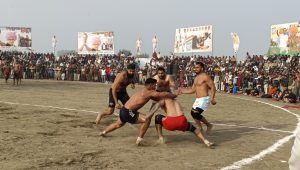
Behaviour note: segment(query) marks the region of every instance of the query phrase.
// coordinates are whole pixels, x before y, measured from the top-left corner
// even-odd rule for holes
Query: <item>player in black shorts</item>
[[[127,122],[133,124],[137,122],[138,118],[140,113],[137,111],[130,110],[124,107],[123,106],[120,110],[120,115],[119,115],[121,122],[125,123]]]
[[[95,119],[96,124],[99,124],[102,118],[110,115],[114,113],[115,108],[120,109],[121,107],[121,105],[119,103],[120,100],[123,105],[129,100],[129,96],[126,89],[129,84],[132,84],[131,87],[134,88],[134,82],[135,68],[135,64],[133,63],[134,64],[129,64],[126,71],[123,71],[116,76],[116,78],[109,91],[109,104],[107,109],[101,113],[98,114],[96,120]]]
[[[126,89],[123,90],[122,88],[122,91],[117,92],[117,99],[120,100],[123,105],[129,100],[129,96]],[[109,107],[114,108],[115,108],[115,104],[112,92],[112,88],[110,88],[109,91]]]
[[[138,111],[141,108],[146,104],[149,100],[154,98],[159,100],[163,98],[173,98],[177,97],[178,92],[175,94],[170,93],[166,92],[157,92],[155,91],[156,85],[157,80],[150,78],[148,78],[145,82],[145,87],[134,94],[131,97],[120,110],[119,119],[115,122],[109,125],[104,131],[100,133],[100,136],[105,136],[106,134],[111,132],[121,127],[127,123],[127,122],[133,124],[139,123],[142,124],[138,138],[136,144],[139,145],[149,126],[152,115],[154,114],[145,116]]]

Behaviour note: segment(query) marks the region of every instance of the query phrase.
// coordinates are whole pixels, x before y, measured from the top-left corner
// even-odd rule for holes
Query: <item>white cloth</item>
[[[215,75],[214,78],[214,83],[218,83],[220,79],[219,75]]]
[[[142,42],[139,38],[136,42],[136,47],[137,53],[141,53],[142,43]]]
[[[208,96],[204,97],[198,98],[197,97],[192,107],[194,108],[192,109],[200,108],[204,111],[206,111],[208,108],[210,101],[210,97]]]
[[[52,47],[55,48],[57,44],[57,41],[55,37],[53,37],[52,40]]]
[[[296,135],[295,139],[294,144],[291,151],[291,156],[289,160],[289,169],[292,170],[300,170],[300,125],[299,123],[296,131]]]
[[[158,40],[155,36],[152,40],[153,48],[153,52],[156,52],[158,47]]]
[[[234,53],[238,53],[237,52],[239,48],[239,44],[235,44],[233,45],[234,51]]]
[[[101,69],[101,75],[104,76],[106,75],[105,69]]]
[[[56,51],[57,41],[55,37],[52,38],[52,43],[53,53],[55,54]]]

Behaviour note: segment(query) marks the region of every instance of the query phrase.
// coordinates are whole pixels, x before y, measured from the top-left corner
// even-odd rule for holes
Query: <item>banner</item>
[[[233,42],[234,55],[235,53],[236,55],[239,48],[240,40],[238,35],[236,34],[238,33],[235,33],[231,32],[231,35]]]
[[[176,29],[175,38],[174,49],[174,53],[182,53],[203,52],[211,52],[212,50],[212,25],[208,25],[206,26],[193,27]]]
[[[270,55],[282,54],[285,55],[291,55],[295,54],[300,53],[300,22],[295,22],[293,23],[282,24],[276,25],[272,25],[271,28],[271,38],[270,45],[268,53]]]
[[[78,54],[114,54],[114,44],[113,40],[114,36],[113,32],[79,32],[78,35]]]
[[[31,49],[32,45],[32,39],[31,32],[31,28],[19,27],[0,27],[0,47],[14,47],[23,48],[27,48]]]

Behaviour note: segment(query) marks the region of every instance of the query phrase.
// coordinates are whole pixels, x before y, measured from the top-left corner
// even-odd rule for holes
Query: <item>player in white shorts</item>
[[[201,110],[206,111],[209,105],[210,101],[210,97],[208,96],[204,97],[198,98],[197,97],[193,105],[193,109],[196,109],[197,107],[203,109]]]
[[[196,93],[196,99],[192,107],[191,111],[191,115],[195,121],[198,126],[202,129],[202,127],[201,122],[203,122],[207,127],[207,131],[205,132],[209,133],[211,130],[213,126],[210,122],[209,123],[203,115],[202,117],[202,112],[204,112],[208,107],[209,103],[213,104],[214,105],[216,104],[215,97],[216,89],[214,84],[212,80],[209,75],[208,76],[205,72],[201,71],[204,70],[204,64],[200,62],[196,62],[195,67],[194,65],[194,70],[197,75],[197,76],[194,80],[194,85],[190,88],[181,88],[180,91],[182,93],[189,94]],[[210,97],[209,94],[209,90],[210,92]]]

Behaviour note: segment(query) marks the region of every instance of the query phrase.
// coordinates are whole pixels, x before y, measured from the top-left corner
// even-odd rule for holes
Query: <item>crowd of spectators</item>
[[[300,92],[300,67],[298,55],[289,56],[285,55],[271,56],[246,54],[243,61],[237,61],[236,56],[202,56],[198,55],[186,56],[174,56],[176,55],[167,56],[153,55],[150,61],[142,66],[142,59],[133,56],[115,55],[81,55],[72,53],[56,58],[53,54],[45,53],[21,52],[13,51],[0,51],[0,77],[3,77],[3,67],[8,66],[13,67],[14,63],[18,62],[22,67],[23,72],[22,77],[25,79],[48,79],[66,81],[89,81],[105,83],[112,83],[117,74],[125,68],[131,63],[136,63],[138,67],[136,74],[136,82],[143,84],[146,78],[153,76],[156,72],[156,67],[165,67],[168,74],[172,74],[178,86],[185,87],[191,86],[196,75],[193,71],[194,62],[199,61],[203,62],[206,66],[205,70],[212,78],[218,91],[236,94],[237,93],[265,98],[272,98],[275,100],[281,100],[285,102],[294,103],[299,100]]]

